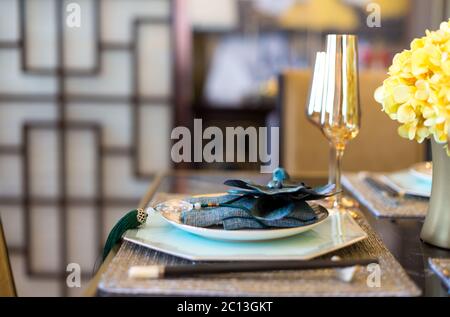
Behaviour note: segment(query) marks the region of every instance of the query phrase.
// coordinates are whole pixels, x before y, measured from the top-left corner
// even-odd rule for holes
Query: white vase
[[[450,249],[450,158],[447,154],[442,144],[439,144],[432,140],[432,154],[433,166],[432,189],[428,212],[421,233],[421,239],[425,242],[443,248]]]

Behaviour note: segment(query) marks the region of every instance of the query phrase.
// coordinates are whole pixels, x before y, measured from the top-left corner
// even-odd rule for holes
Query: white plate
[[[423,162],[415,164],[409,169],[410,173],[414,175],[416,177],[429,182],[431,183],[432,179],[432,162]]]
[[[340,214],[330,209],[330,215],[322,222],[310,230],[290,237],[263,241],[248,241],[244,242],[215,240],[199,236],[180,229],[168,223],[160,214],[150,213],[145,227],[129,231],[125,234],[124,239],[152,249],[180,257],[195,261],[271,260],[307,260],[342,248],[367,238],[367,235],[349,214]]]
[[[320,204],[315,203],[311,206],[314,208],[319,208],[321,212],[319,214],[321,218],[316,221],[315,223],[299,227],[289,228],[258,229],[238,230],[225,230],[219,227],[215,228],[206,228],[187,225],[180,222],[181,210],[189,210],[193,207],[191,204],[179,199],[170,199],[155,206],[154,210],[162,215],[165,220],[172,225],[181,230],[207,238],[228,241],[253,241],[277,239],[292,236],[304,232],[313,228],[325,220],[329,215],[328,210]],[[198,195],[193,197],[198,197],[221,196],[227,193],[215,193],[217,194]]]

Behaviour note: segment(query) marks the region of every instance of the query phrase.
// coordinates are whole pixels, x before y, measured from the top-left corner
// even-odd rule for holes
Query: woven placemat
[[[436,258],[429,258],[429,263],[431,268],[441,280],[443,283],[447,288],[450,294],[450,259]]]
[[[282,271],[239,273],[231,273],[199,276],[186,278],[172,278],[153,280],[136,280],[128,278],[128,271],[131,266],[138,265],[163,264],[167,265],[188,264],[196,264],[190,261],[159,252],[125,241],[103,275],[98,287],[98,295],[103,296],[151,296],[155,295],[190,296],[419,296],[421,292],[419,288],[415,285],[369,225],[360,211],[355,211],[357,221],[368,234],[368,239],[326,256],[326,258],[337,255],[344,259],[351,259],[375,257],[379,259],[379,268],[369,273],[365,267],[357,271],[352,282],[346,283],[336,278],[336,272],[331,269],[327,269],[300,271]],[[157,202],[169,197],[165,195],[156,197]],[[378,283],[374,271],[380,271]]]
[[[365,173],[361,172],[359,173],[345,173],[342,178],[342,183],[345,189],[351,193],[371,212],[377,217],[396,218],[425,218],[428,208],[428,201],[421,199],[404,199],[396,205],[394,205],[387,200],[382,194],[382,193],[374,189],[363,180]]]

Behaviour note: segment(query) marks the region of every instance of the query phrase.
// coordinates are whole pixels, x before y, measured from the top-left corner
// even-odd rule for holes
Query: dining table
[[[420,291],[417,295],[428,297],[442,297],[449,296],[447,289],[436,275],[430,268],[429,258],[450,258],[450,251],[429,245],[421,241],[419,236],[424,219],[415,218],[407,219],[381,218],[373,215],[364,205],[357,202],[358,208],[365,218],[370,226],[382,242],[405,271],[407,275]],[[218,193],[224,192],[230,188],[223,184],[225,180],[234,178],[245,179],[260,183],[266,183],[271,174],[263,174],[252,171],[216,170],[175,170],[156,174],[138,205],[142,208],[146,208],[151,204],[155,197],[164,193],[182,194],[187,196],[192,195]],[[121,248],[129,248],[129,243],[120,242],[114,247],[99,268],[87,286],[84,293],[85,296],[106,296],[115,295],[99,289],[99,282],[108,277],[104,275],[106,271],[113,272],[118,264],[114,259]],[[326,184],[327,180],[323,175],[307,175],[301,178],[301,175],[294,178],[302,181],[311,186]],[[135,292],[131,295],[143,295]],[[145,250],[143,246],[137,247]],[[194,293],[185,295],[196,295]]]

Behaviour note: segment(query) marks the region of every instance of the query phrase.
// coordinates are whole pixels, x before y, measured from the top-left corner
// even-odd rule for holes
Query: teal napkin
[[[233,203],[233,207],[211,207],[198,210],[194,209],[190,211],[183,212],[181,216],[181,221],[185,224],[198,227],[204,227],[221,226],[226,230],[254,229],[277,228],[286,228],[303,226],[315,223],[327,215],[326,209],[312,208],[304,201],[292,201],[288,202],[284,201],[276,202],[272,202],[272,206],[265,206],[271,208],[272,215],[277,214],[284,215],[280,217],[270,217],[268,218],[256,217],[248,211],[256,208],[260,208],[261,201],[251,196],[245,196]],[[215,203],[225,203],[240,196],[231,194],[217,197],[194,198],[190,199],[190,203],[199,203],[204,204],[212,202]]]

